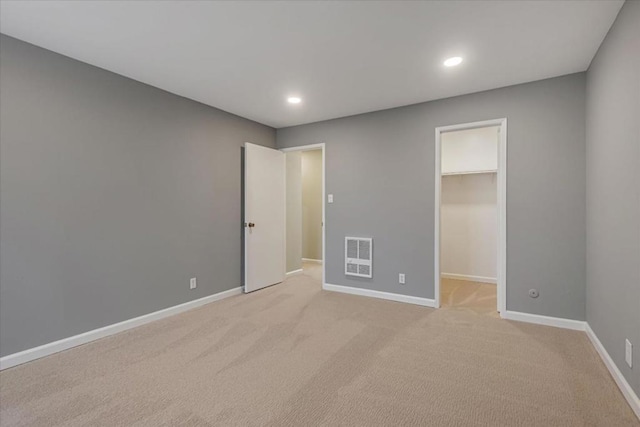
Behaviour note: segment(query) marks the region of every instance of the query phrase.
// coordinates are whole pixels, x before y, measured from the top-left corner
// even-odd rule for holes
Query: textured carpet
[[[477,282],[448,279],[441,279],[441,306],[444,308],[452,308],[467,311],[472,313],[488,315],[499,319],[499,314],[497,311],[497,288],[495,284],[489,284]]]
[[[214,425],[307,426],[311,425],[394,426],[635,426],[639,424],[584,333],[502,320],[468,310],[446,309],[436,310],[412,305],[322,291],[315,270],[308,275],[293,276],[282,284],[247,295],[234,297],[5,371],[0,373],[0,419],[2,426],[27,425],[111,426]]]

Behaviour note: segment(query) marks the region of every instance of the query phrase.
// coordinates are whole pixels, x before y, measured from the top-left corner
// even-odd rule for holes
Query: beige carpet
[[[637,421],[584,333],[501,320],[471,311],[445,308],[439,310],[320,290],[317,267],[307,275],[294,276],[281,285],[215,303],[0,373],[0,418],[2,426],[98,425],[109,426],[163,426],[167,425],[276,426],[344,425],[359,426],[639,426]]]
[[[472,313],[488,315],[499,319],[499,314],[497,311],[497,288],[495,284],[489,284],[477,282],[448,279],[442,278],[440,292],[442,307],[467,311]]]

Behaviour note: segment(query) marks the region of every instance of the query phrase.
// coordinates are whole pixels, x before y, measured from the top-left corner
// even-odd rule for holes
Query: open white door
[[[285,276],[285,156],[283,152],[249,143],[245,143],[245,269],[245,292],[251,292],[283,281]]]

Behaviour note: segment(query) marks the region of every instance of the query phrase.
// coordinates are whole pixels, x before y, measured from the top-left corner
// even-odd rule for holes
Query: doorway
[[[496,315],[506,310],[506,119],[491,120],[436,128],[434,262],[435,305],[470,309],[477,312]]]
[[[288,148],[281,151],[285,152],[286,174],[286,276],[305,274],[317,280],[320,284],[324,283],[325,257],[325,150],[324,143],[305,146]]]

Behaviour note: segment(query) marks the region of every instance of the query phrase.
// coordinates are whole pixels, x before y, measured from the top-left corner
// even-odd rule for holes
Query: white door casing
[[[434,262],[435,308],[440,307],[440,281],[441,277],[440,266],[440,220],[441,198],[441,133],[492,126],[499,126],[498,151],[497,186],[498,223],[497,250],[497,309],[503,318],[507,310],[506,303],[507,294],[506,273],[507,255],[506,251],[507,235],[506,221],[507,175],[507,118],[490,120],[439,127],[435,128],[435,198],[434,205],[435,209],[434,216]]]
[[[287,152],[321,150],[322,152],[322,228],[322,281],[323,287],[326,283],[326,224],[327,226],[326,217],[326,204],[327,200],[326,187],[326,150],[325,143],[316,143],[307,145],[290,147],[281,149],[282,152],[287,153]],[[285,247],[286,245],[286,239],[285,241]],[[333,198],[331,202],[333,202]]]

